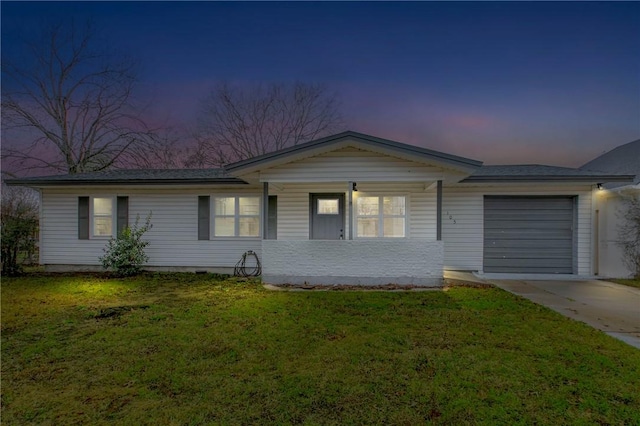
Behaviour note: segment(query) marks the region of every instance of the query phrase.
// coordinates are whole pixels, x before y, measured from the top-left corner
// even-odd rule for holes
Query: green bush
[[[127,227],[115,238],[112,237],[108,242],[107,247],[104,249],[105,255],[99,258],[105,269],[112,270],[119,276],[132,276],[138,274],[142,271],[142,266],[149,258],[144,249],[148,246],[149,242],[142,240],[143,234],[152,228],[151,213],[147,216],[144,226],[139,226],[139,214],[133,227]]]

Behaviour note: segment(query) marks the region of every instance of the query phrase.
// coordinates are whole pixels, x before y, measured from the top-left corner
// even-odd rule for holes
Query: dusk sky
[[[299,81],[322,84],[340,95],[347,129],[481,160],[486,164],[539,163],[576,167],[617,146],[640,138],[640,2],[597,3],[593,2],[503,2],[321,3],[109,2],[97,3],[49,2],[2,2],[2,60],[17,54],[18,36],[35,32],[44,21],[72,16],[80,20],[92,18],[112,47],[139,59],[142,96],[153,105],[148,118],[188,127],[195,118],[199,101],[216,81],[225,80],[239,84]]]

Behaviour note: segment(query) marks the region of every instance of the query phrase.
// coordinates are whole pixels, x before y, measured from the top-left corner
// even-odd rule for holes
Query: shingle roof
[[[635,175],[634,184],[640,184],[640,139],[639,139],[620,146],[596,158],[580,167],[584,170],[597,170],[612,173],[618,173],[631,174]],[[620,186],[619,184],[612,184],[605,187],[613,187]]]
[[[483,166],[461,182],[518,181],[573,181],[602,183],[612,181],[630,182],[634,176],[613,173],[569,168],[534,164],[527,164],[525,165],[495,165]]]
[[[48,186],[55,185],[77,185],[81,184],[100,185],[115,184],[122,185],[153,184],[193,184],[206,183],[229,184],[246,184],[243,180],[230,176],[222,169],[118,169],[113,170],[66,175],[58,175],[10,179],[5,182],[10,185]]]

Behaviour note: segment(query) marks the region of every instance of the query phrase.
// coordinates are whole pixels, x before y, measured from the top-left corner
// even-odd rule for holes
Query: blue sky
[[[135,56],[141,64],[140,81],[144,96],[153,103],[153,119],[188,125],[195,117],[199,98],[219,79],[239,83],[304,81],[324,84],[340,94],[347,128],[481,160],[487,163],[543,163],[576,167],[607,150],[640,137],[640,2],[549,2],[415,2],[407,3],[337,2],[289,3],[145,2],[2,2],[2,58],[17,54],[17,35],[28,35],[50,19],[72,16],[78,19],[92,18],[111,47]]]

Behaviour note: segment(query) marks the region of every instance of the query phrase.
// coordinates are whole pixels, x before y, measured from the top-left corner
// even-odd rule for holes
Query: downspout
[[[592,270],[594,275],[599,275],[599,250],[600,244],[599,229],[600,221],[599,200],[600,192],[602,191],[599,184],[592,188],[592,212],[594,220],[593,224],[592,245],[593,261]]]
[[[593,264],[594,275],[599,275],[599,239],[600,241],[599,234],[599,209],[595,209],[595,221],[594,238],[595,242],[594,247],[594,266]]]

